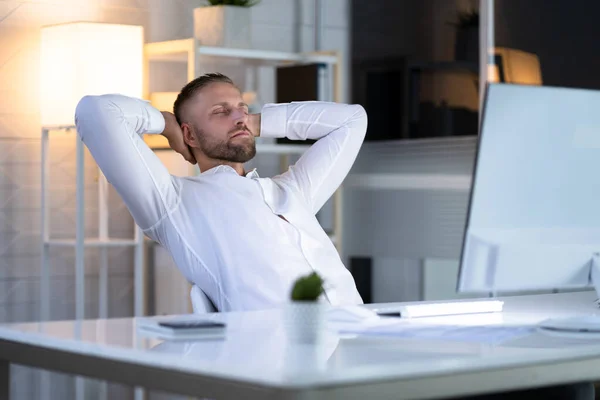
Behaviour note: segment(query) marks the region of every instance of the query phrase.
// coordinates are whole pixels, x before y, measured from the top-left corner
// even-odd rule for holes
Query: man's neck
[[[198,160],[198,165],[201,172],[204,172],[221,165],[227,165],[233,168],[239,175],[244,176],[246,175],[246,171],[245,171],[243,163],[236,163],[219,160]]]

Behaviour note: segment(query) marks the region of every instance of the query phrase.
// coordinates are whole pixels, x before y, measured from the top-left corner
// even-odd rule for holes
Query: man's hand
[[[248,117],[248,122],[247,126],[250,131],[255,137],[259,137],[260,135],[261,114],[257,114],[249,114]]]
[[[183,132],[174,115],[170,112],[160,111],[165,120],[165,128],[162,135],[166,137],[169,143],[169,146],[175,151],[183,156],[185,160],[192,164],[196,164],[196,161],[190,147],[184,142]]]

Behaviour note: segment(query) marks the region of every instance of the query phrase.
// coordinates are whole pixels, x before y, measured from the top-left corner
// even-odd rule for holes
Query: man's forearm
[[[298,102],[285,104],[268,104],[263,108],[260,135],[266,137],[286,137],[293,140],[318,140],[343,127],[348,127],[347,134],[353,134],[356,120],[366,119],[366,113],[360,105],[354,105],[325,102]],[[359,128],[358,134],[364,135],[364,131]]]
[[[269,137],[286,137],[293,140],[320,139],[305,152],[292,169],[276,178],[296,187],[310,209],[316,213],[338,188],[352,166],[364,139],[367,126],[367,116],[365,110],[359,105],[316,102],[304,102],[263,108],[263,117],[261,135]]]

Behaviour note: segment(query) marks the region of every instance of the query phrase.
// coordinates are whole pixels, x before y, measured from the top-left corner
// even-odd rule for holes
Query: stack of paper
[[[488,344],[498,344],[508,340],[528,335],[535,331],[535,326],[513,326],[491,325],[472,326],[458,325],[437,325],[402,321],[391,324],[390,323],[374,325],[358,325],[339,327],[338,332],[342,334],[374,335],[381,336],[390,336],[402,338],[427,339],[432,340],[453,341],[483,343]]]

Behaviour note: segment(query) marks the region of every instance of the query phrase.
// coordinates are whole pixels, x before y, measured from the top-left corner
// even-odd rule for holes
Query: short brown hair
[[[179,124],[182,125],[182,119],[181,114],[183,105],[188,101],[203,88],[210,84],[219,82],[234,85],[233,81],[228,77],[220,73],[208,73],[196,78],[185,85],[179,93],[175,102],[173,112]]]

